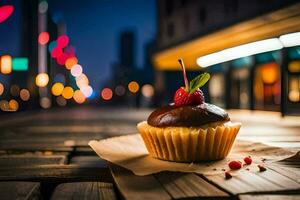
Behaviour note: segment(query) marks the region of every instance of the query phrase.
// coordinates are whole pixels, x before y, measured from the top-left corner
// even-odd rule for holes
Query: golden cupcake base
[[[198,127],[156,127],[150,126],[145,120],[137,125],[137,127],[151,156],[163,160],[179,162],[194,162],[218,160],[226,157],[230,151],[241,125],[240,123],[233,123],[229,122],[213,127],[204,128]]]

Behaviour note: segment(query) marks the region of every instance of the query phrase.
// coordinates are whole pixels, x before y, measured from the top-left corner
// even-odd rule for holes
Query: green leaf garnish
[[[191,93],[193,93],[199,88],[206,84],[206,83],[210,78],[210,74],[208,73],[205,73],[201,74],[196,77],[190,82],[189,93],[193,94]]]

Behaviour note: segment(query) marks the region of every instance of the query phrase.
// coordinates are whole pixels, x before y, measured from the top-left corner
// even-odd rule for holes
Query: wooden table
[[[24,113],[16,115],[11,115],[0,118],[0,187],[1,199],[131,199],[207,199],[287,199],[300,199],[300,159],[299,155],[271,167],[266,172],[250,172],[245,175],[226,180],[223,175],[207,176],[191,173],[182,173],[166,172],[140,177],[125,169],[100,159],[87,145],[88,141],[92,139],[101,139],[136,132],[135,124],[148,115],[149,111],[145,110],[136,111],[107,109],[84,108],[71,110],[36,112],[28,114]],[[253,121],[248,119],[243,123],[243,128],[240,135],[242,139],[256,140],[258,139],[269,144],[278,144],[300,150],[300,134],[299,129],[300,125],[289,122],[285,124],[271,123],[256,124],[259,131],[253,131]]]

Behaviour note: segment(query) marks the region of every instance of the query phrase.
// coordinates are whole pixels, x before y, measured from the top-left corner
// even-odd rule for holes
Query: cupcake
[[[186,77],[184,63],[179,59],[181,65],[184,78],[185,86],[178,89],[174,96],[174,103],[157,109],[151,113],[147,120],[139,123],[137,127],[148,151],[152,157],[163,160],[179,162],[194,162],[218,160],[226,157],[230,151],[241,125],[240,123],[232,123],[227,113],[222,109],[217,106],[204,102],[204,97],[200,88],[209,80],[210,76],[207,72],[198,76],[189,83]]]

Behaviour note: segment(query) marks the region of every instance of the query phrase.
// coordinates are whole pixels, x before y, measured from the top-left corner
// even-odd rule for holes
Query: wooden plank
[[[74,156],[76,157],[72,157],[70,161],[70,164],[76,164],[82,166],[96,167],[103,168],[107,168],[107,161],[101,159],[100,157],[96,156]]]
[[[287,178],[291,179],[300,184],[300,169],[298,168],[297,168],[290,166],[284,166],[277,164],[272,164],[269,168],[284,176],[289,177]]]
[[[229,195],[223,191],[214,186],[195,174],[191,173],[168,172],[162,172],[160,173],[155,175],[155,176],[163,186],[168,193],[175,199],[185,198],[198,197],[217,197],[219,198],[224,197],[229,197]]]
[[[40,183],[32,182],[0,182],[0,189],[1,199],[18,200],[37,200],[41,198],[40,189]]]
[[[213,182],[232,194],[239,194],[253,192],[259,193],[260,192],[276,192],[280,191],[284,193],[284,192],[291,191],[300,190],[300,184],[293,180],[272,170],[268,168],[269,169],[263,172],[253,171],[245,171],[237,172],[237,175],[232,177],[231,179],[225,179],[224,175],[216,175],[206,176],[207,179]]]
[[[106,168],[83,166],[73,164],[71,165],[47,165],[16,167],[12,167],[0,168],[0,180],[7,181],[21,180],[24,181],[98,181],[111,182],[112,180],[109,169]]]
[[[113,188],[113,184],[109,183],[95,182],[77,182],[75,183],[67,183],[58,185],[55,189],[51,198],[51,200],[79,200],[84,199],[97,200],[102,199],[113,200],[117,200],[115,192]]]
[[[300,195],[295,194],[287,195],[274,194],[272,195],[239,195],[239,199],[242,200],[298,200],[300,199]]]
[[[66,156],[60,155],[43,156],[41,155],[28,155],[24,154],[26,155],[10,155],[0,156],[0,167],[9,167],[28,166],[38,165],[61,164],[66,164],[67,160]]]
[[[130,171],[118,166],[113,164],[109,164],[109,167],[115,183],[124,199],[133,200],[141,199],[146,200],[160,199],[163,200],[167,199],[171,199],[171,196],[164,190],[162,186],[155,177],[151,175],[143,176],[137,176],[135,175]]]
[[[97,155],[90,146],[85,146],[87,147],[75,147],[75,149],[73,153],[75,156],[84,156],[82,155],[87,156],[97,156]]]
[[[45,141],[47,140],[41,141],[28,141],[26,142],[21,140],[7,141],[4,140],[0,141],[0,150],[13,151],[52,151],[69,152],[73,151],[73,148],[69,146],[67,146],[63,143],[52,142],[52,143]]]

